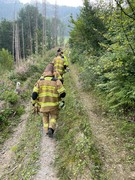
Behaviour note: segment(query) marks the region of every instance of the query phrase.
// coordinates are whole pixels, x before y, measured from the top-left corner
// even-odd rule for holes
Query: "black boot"
[[[51,128],[49,128],[48,131],[48,135],[51,139],[53,136],[54,130]]]

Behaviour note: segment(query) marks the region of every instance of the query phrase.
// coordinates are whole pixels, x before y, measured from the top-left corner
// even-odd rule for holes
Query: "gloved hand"
[[[33,114],[38,114],[39,112],[39,108],[36,104],[33,108]]]
[[[70,72],[70,68],[68,66],[66,69],[66,72]]]
[[[32,107],[33,105],[34,107],[36,103],[35,100],[31,100]]]
[[[59,109],[60,107],[61,109],[65,107],[65,101],[60,101],[59,105]]]

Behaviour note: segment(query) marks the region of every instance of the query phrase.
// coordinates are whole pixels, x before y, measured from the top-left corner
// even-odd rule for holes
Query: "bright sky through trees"
[[[60,5],[72,6],[76,6],[74,7],[78,6],[82,6],[83,4],[83,0],[57,0],[57,4]],[[20,2],[24,3],[28,3],[36,1],[34,0],[20,0]],[[49,3],[54,4],[55,4],[55,0],[47,0]],[[40,2],[42,2],[42,0],[37,0]]]

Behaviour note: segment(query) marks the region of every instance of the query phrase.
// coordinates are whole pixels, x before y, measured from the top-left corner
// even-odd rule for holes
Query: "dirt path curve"
[[[19,125],[14,129],[14,133],[11,136],[4,144],[1,150],[0,151],[0,179],[5,172],[5,170],[9,165],[10,167],[10,162],[13,155],[14,154],[12,150],[12,147],[17,146],[17,145],[19,142],[23,133],[25,130],[25,128],[28,116],[29,116],[30,106],[28,105],[25,110],[26,113],[21,116],[21,121]]]
[[[46,135],[44,131],[43,130],[43,134],[41,144],[40,161],[40,168],[37,174],[34,178],[34,180],[58,180],[58,178],[56,176],[56,172],[54,167],[53,167],[55,155],[56,146],[56,142],[54,138],[50,138]]]
[[[49,138],[43,131],[42,135],[41,144],[40,161],[39,159],[40,166],[38,171],[37,172],[36,176],[31,179],[35,180],[57,180],[55,169],[53,166],[54,162],[55,155],[56,143],[55,138]],[[29,104],[25,110],[25,114],[22,115],[20,124],[14,130],[14,132],[10,138],[5,142],[0,151],[0,179],[6,172],[7,167],[10,167],[10,163],[14,154],[14,153],[12,150],[13,147],[16,147],[20,140],[25,130],[27,120],[30,114],[30,106]],[[11,170],[12,172],[12,169]]]
[[[112,123],[104,119],[98,115],[94,113],[94,100],[91,96],[86,93],[82,91],[80,82],[78,77],[78,73],[75,67],[73,65],[71,68],[71,76],[72,76],[74,80],[79,93],[79,95],[84,106],[87,112],[89,117],[92,130],[94,136],[98,146],[104,166],[103,168],[107,175],[107,180],[128,180],[135,179],[135,172],[132,172],[129,166],[126,162],[126,153],[124,149],[124,147],[122,147],[121,139],[118,137],[114,127]]]
[[[56,143],[55,138],[50,138],[47,136],[46,135],[44,131],[43,131],[42,135],[41,144],[40,159],[39,161],[40,167],[35,177],[31,178],[34,180],[57,180],[56,173],[54,166],[53,167],[55,155]],[[7,167],[10,167],[10,162],[14,154],[14,153],[12,150],[12,148],[18,144],[25,130],[26,123],[31,111],[30,108],[30,103],[25,110],[25,114],[22,115],[20,124],[14,130],[14,132],[10,138],[5,142],[0,151],[0,180],[5,172]]]

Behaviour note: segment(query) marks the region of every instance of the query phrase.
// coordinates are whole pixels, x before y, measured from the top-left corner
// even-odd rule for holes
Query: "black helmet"
[[[63,51],[62,50],[62,48],[60,48],[56,51],[59,52]]]

